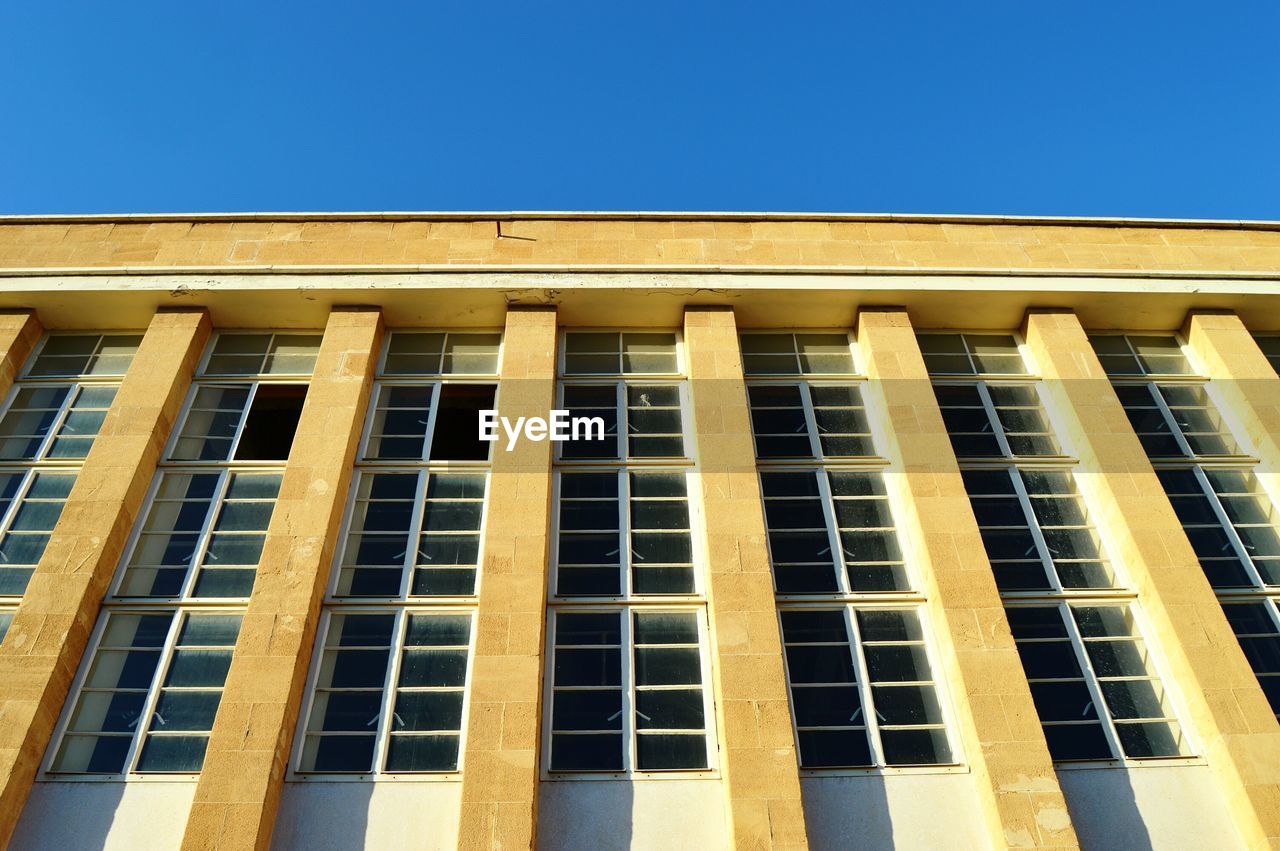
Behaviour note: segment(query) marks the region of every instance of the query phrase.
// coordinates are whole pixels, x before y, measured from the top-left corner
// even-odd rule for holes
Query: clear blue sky
[[[980,0],[801,2],[426,2],[226,0],[222,2],[8,0],[0,4],[0,213],[339,210],[706,210],[904,212],[1280,218],[1280,4],[1273,0],[1207,3],[1184,0]]]

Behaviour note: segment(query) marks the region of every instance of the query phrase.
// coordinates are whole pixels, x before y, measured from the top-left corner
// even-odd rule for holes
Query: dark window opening
[[[292,445],[307,392],[307,385],[269,385],[265,384],[259,386],[252,402],[235,455],[235,460],[259,460],[282,461],[287,460]]]
[[[491,443],[479,439],[479,411],[494,408],[496,385],[446,384],[441,387],[433,437],[429,456],[430,460],[488,460]]]

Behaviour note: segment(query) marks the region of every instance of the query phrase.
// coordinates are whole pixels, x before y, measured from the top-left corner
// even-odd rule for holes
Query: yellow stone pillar
[[[1223,613],[1153,469],[1074,312],[1063,310],[1029,311],[1024,326],[1025,339],[1039,367],[1062,430],[1077,452],[1100,529],[1119,548],[1117,553],[1181,694],[1206,758],[1217,775],[1244,839],[1254,848],[1280,845],[1280,727]]]
[[[330,314],[264,543],[253,590],[248,603],[208,745],[182,845],[185,849],[269,847],[319,618],[383,332],[380,310],[362,307],[335,307]]]
[[[210,330],[205,311],[159,311],[151,322],[79,473],[0,650],[0,846],[7,842],[14,829],[94,625],[105,592],[150,483],[161,450],[178,413]]]
[[[1256,472],[1260,479],[1272,479],[1268,484],[1280,485],[1280,393],[1280,379],[1250,333],[1236,314],[1224,311],[1191,311],[1184,324],[1183,333],[1196,356],[1204,376],[1212,380],[1214,389],[1246,432],[1262,463]]]
[[[540,760],[543,653],[548,571],[552,443],[525,440],[506,452],[504,443],[494,443],[483,553],[475,656],[472,667],[465,750],[462,761],[462,798],[458,845],[459,849],[532,849],[536,832]],[[512,306],[507,313],[496,405],[503,417],[546,416],[555,403],[556,313],[552,308]]]
[[[16,377],[41,336],[43,330],[34,310],[0,311],[0,400],[7,395]]]
[[[910,320],[902,308],[863,308],[857,319],[857,343],[869,380],[868,393],[888,415],[886,453],[893,463],[887,479],[898,478],[908,511],[899,523],[922,563],[928,610],[939,631],[939,660],[957,707],[958,725],[994,847],[1079,847],[972,509]]]
[[[802,849],[808,847],[771,570],[737,330],[732,309],[717,307],[688,307],[685,313],[684,343],[688,357],[693,419],[707,543],[709,586],[707,594],[718,724],[723,744],[720,769],[724,777],[734,847],[742,849]]]

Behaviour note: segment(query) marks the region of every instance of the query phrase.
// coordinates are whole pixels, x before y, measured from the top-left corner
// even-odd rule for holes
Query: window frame
[[[37,478],[42,475],[63,476],[72,476],[72,490],[78,478],[80,467],[78,463],[74,466],[59,465],[55,466],[26,464],[8,468],[0,467],[0,474],[19,475],[20,479],[18,487],[9,503],[0,514],[0,543],[8,535],[16,518]],[[69,491],[67,497],[62,498],[58,516],[50,530],[19,530],[23,532],[33,532],[51,537],[58,521],[60,521],[70,495]],[[18,605],[25,596],[25,587],[23,593],[14,595],[4,594],[0,596],[0,603]],[[36,563],[24,564],[6,563],[4,570],[27,568],[34,570],[38,563],[38,558]]]
[[[816,597],[823,597],[828,601],[838,598],[880,601],[896,596],[916,596],[921,585],[915,562],[914,544],[901,531],[900,517],[905,513],[888,476],[893,470],[885,461],[876,458],[877,463],[828,465],[824,464],[773,466],[757,470],[757,480],[761,493],[761,511],[765,511],[768,498],[764,493],[763,475],[778,473],[802,473],[815,477],[818,484],[818,498],[821,503],[837,583],[837,590],[800,593],[778,591],[776,579],[776,561],[769,538],[771,530],[765,514],[766,547],[774,583],[774,595],[777,604],[814,603]],[[885,490],[884,498],[893,521],[892,531],[902,557],[903,571],[909,586],[905,589],[882,591],[859,591],[853,589],[849,576],[849,564],[840,540],[840,528],[835,513],[835,498],[830,483],[831,473],[848,473],[871,474],[878,476]]]
[[[681,375],[660,380],[617,378],[606,377],[600,378],[559,377],[556,382],[556,405],[558,409],[569,410],[564,398],[566,388],[587,386],[600,387],[614,386],[615,392],[614,412],[618,429],[613,437],[619,451],[614,456],[587,458],[565,457],[563,453],[565,442],[555,442],[554,447],[554,462],[558,465],[590,465],[666,466],[694,464],[696,452],[696,435],[692,431],[692,405],[688,379]],[[680,435],[684,454],[677,456],[635,456],[630,453],[629,428],[627,390],[633,386],[653,386],[672,387],[676,389],[681,423]]]
[[[314,373],[314,361],[310,371],[303,373],[211,373],[207,372],[208,364],[216,348],[218,340],[225,336],[251,335],[258,336],[266,335],[270,338],[260,366],[271,356],[273,344],[278,336],[310,336],[317,337],[316,354],[317,359],[323,342],[324,329],[286,329],[274,328],[218,328],[211,335],[194,373],[195,381],[207,381],[214,384],[231,382],[267,380],[282,383],[298,383],[302,381],[309,385]]]
[[[60,404],[44,436],[40,439],[37,451],[29,458],[0,459],[0,469],[10,466],[38,464],[50,465],[81,466],[87,456],[73,457],[52,457],[48,454],[58,437],[67,419],[76,408],[75,404],[86,388],[111,388],[118,394],[120,380],[86,381],[78,379],[62,380],[48,380],[41,378],[16,380],[0,406],[0,422],[12,412],[19,393],[23,390],[36,387],[49,388],[66,387],[68,392]],[[101,426],[90,438],[90,448],[101,430]],[[102,410],[105,418],[111,406],[104,408],[92,408],[88,410]],[[65,435],[69,437],[90,437],[86,435]]]
[[[969,769],[965,760],[949,684],[942,674],[935,644],[935,626],[923,596],[915,592],[895,592],[895,599],[889,600],[853,595],[822,600],[786,601],[779,595],[775,609],[783,660],[784,680],[787,690],[789,718],[796,747],[797,761],[801,777],[823,777],[967,773]],[[782,621],[783,612],[838,610],[842,612],[860,700],[864,716],[869,748],[874,764],[869,766],[825,767],[806,767],[800,764],[799,730],[792,692],[792,682]],[[941,727],[951,752],[951,761],[935,764],[885,765],[877,715],[861,631],[857,623],[857,613],[863,611],[909,611],[917,617],[921,630],[921,640],[932,677],[932,684],[942,718]],[[928,728],[936,725],[917,725]]]
[[[739,327],[736,340],[744,378],[749,383],[824,381],[843,382],[850,379],[866,381],[866,374],[862,364],[854,334],[844,327],[811,328],[805,327]],[[796,372],[776,373],[762,373],[748,372],[746,368],[746,353],[743,349],[742,341],[745,336],[790,336],[797,367]],[[825,335],[845,337],[852,367],[852,372],[827,373],[804,372],[797,335]]]
[[[148,732],[149,725],[173,659],[176,642],[187,617],[193,614],[235,615],[243,618],[239,629],[243,630],[244,606],[210,605],[181,603],[155,606],[119,605],[102,608],[78,666],[36,776],[36,782],[67,783],[156,783],[192,783],[201,776],[201,772],[140,772],[136,770]],[[52,767],[64,740],[83,689],[101,646],[107,623],[115,615],[153,615],[167,613],[171,618],[164,644],[159,648],[160,656],[148,687],[137,727],[132,733],[124,771],[110,774],[55,772]],[[218,703],[225,695],[225,678]],[[229,646],[234,660],[235,643]]]
[[[975,463],[999,461],[1030,463],[1040,463],[1058,461],[1069,461],[1074,458],[1066,452],[1067,448],[1059,437],[1045,396],[1041,389],[1043,380],[1032,374],[1021,379],[993,380],[985,378],[961,378],[929,379],[936,395],[936,388],[940,386],[972,387],[976,391],[1001,455],[960,455],[956,452],[950,429],[945,427],[953,452],[962,463]],[[1000,407],[996,404],[990,390],[991,385],[999,387],[1027,387],[1034,393],[1038,404],[1038,409],[1044,417],[1047,432],[1015,432],[1015,434],[1045,434],[1057,445],[1057,453],[1038,455],[1016,454],[1012,452],[1006,429],[999,416]],[[936,401],[940,412],[947,407]]]
[[[602,598],[599,604],[557,602],[546,607],[544,626],[544,652],[542,751],[539,761],[539,777],[542,782],[566,782],[590,780],[621,780],[626,781],[716,779],[720,777],[720,736],[717,722],[711,666],[712,648],[706,604],[700,601],[686,603],[674,601],[662,604],[611,603]],[[558,614],[615,613],[620,613],[621,699],[621,735],[624,740],[622,771],[551,771],[554,708],[555,620]],[[634,615],[638,613],[690,613],[695,615],[698,632],[700,687],[703,701],[704,731],[708,767],[703,769],[678,769],[642,770],[634,767],[637,759],[636,690],[634,671]]]
[[[1020,331],[1001,328],[993,329],[984,329],[945,327],[914,327],[913,332],[917,347],[926,366],[926,373],[931,382],[944,381],[968,382],[990,380],[997,382],[1008,381],[1013,383],[1024,382],[1038,382],[1038,369]],[[995,373],[978,370],[974,358],[974,353],[969,341],[970,336],[1009,337],[1013,340],[1014,348],[1021,359],[1024,371],[1020,373]],[[964,355],[969,361],[972,373],[934,373],[928,370],[927,361],[919,341],[920,336],[960,336],[965,350]]]
[[[497,440],[489,444],[489,456],[485,459],[458,460],[432,459],[428,457],[434,440],[442,390],[445,385],[494,386],[494,407],[498,410],[500,386],[497,376],[481,376],[458,379],[444,378],[428,378],[416,379],[411,377],[379,378],[372,383],[360,439],[354,463],[358,466],[379,467],[393,467],[411,465],[448,466],[458,468],[487,469],[492,465],[495,452],[505,448],[505,436],[499,428]],[[373,458],[368,455],[369,445],[374,436],[374,423],[377,416],[379,398],[383,387],[419,387],[430,386],[432,395],[423,441],[423,457],[417,459],[405,458],[387,459]]]
[[[349,604],[323,606],[309,662],[309,668],[285,778],[286,782],[311,783],[340,782],[460,782],[465,760],[470,705],[472,699],[479,615],[475,601],[459,601],[453,604],[434,601],[428,604],[388,605],[367,604],[362,601]],[[389,719],[394,712],[392,700],[398,686],[409,617],[415,614],[466,615],[470,620],[466,670],[462,690],[463,699],[459,732],[458,766],[454,771],[426,772],[390,772],[380,769],[385,763],[391,733]],[[328,633],[334,615],[389,614],[393,619],[393,633],[386,670],[384,674],[371,771],[358,773],[306,772],[300,768]]]
[[[547,600],[549,604],[561,604],[572,601],[591,606],[608,606],[612,604],[644,602],[662,605],[676,605],[684,603],[704,603],[709,582],[706,573],[707,555],[699,530],[703,528],[701,481],[694,470],[681,466],[645,467],[639,470],[610,464],[584,464],[566,468],[554,468],[552,477],[550,537],[547,563],[548,567]],[[690,523],[689,532],[692,562],[690,568],[693,580],[693,590],[687,593],[664,595],[632,593],[633,566],[630,554],[625,558],[619,552],[620,595],[562,595],[558,593],[560,564],[559,559],[560,535],[561,475],[583,473],[613,473],[618,479],[618,526],[619,542],[630,544],[631,491],[629,477],[632,472],[666,472],[682,474],[686,485],[686,500]]]
[[[340,533],[338,537],[324,599],[325,607],[346,607],[391,603],[410,608],[436,605],[453,602],[475,605],[478,601],[486,548],[492,480],[489,466],[477,467],[480,462],[465,462],[466,467],[444,466],[458,462],[439,462],[439,466],[424,464],[380,464],[376,466],[355,465],[348,489]],[[485,487],[480,519],[474,592],[468,595],[411,595],[413,572],[417,568],[416,559],[410,564],[410,550],[406,550],[401,579],[401,593],[397,596],[339,596],[338,592],[347,544],[353,532],[360,533],[352,527],[359,495],[359,483],[363,477],[384,474],[417,475],[411,523],[407,532],[410,549],[421,534],[428,486],[431,477],[450,473],[483,476]]]
[[[45,331],[15,378],[15,382],[24,381],[64,383],[97,382],[120,383],[127,373],[106,374],[81,373],[74,375],[32,375],[30,371],[44,351],[50,339],[56,337],[95,336],[99,338],[90,359],[98,357],[102,350],[104,339],[108,337],[137,337],[140,346],[145,335],[145,329],[133,331],[121,330],[85,329],[87,330],[61,330]],[[133,357],[137,354],[136,348]]]
[[[304,391],[304,408],[305,394],[310,391],[311,380],[301,381],[295,376],[288,376],[281,380],[261,376],[240,381],[193,381],[167,441],[159,463],[164,466],[223,467],[277,465],[283,467],[288,459],[239,459],[235,458],[251,411],[260,386],[265,384],[301,387]],[[172,456],[180,439],[184,437],[185,428],[199,390],[206,388],[233,388],[248,385],[248,393],[244,406],[241,411],[226,459],[180,459]],[[211,435],[202,435],[207,440]]]
[[[881,441],[872,420],[871,410],[874,404],[868,398],[869,380],[864,377],[832,378],[824,376],[815,380],[802,377],[796,379],[776,378],[750,379],[746,380],[748,417],[755,411],[750,398],[750,389],[755,386],[784,387],[798,387],[811,455],[807,456],[760,457],[757,436],[752,419],[753,450],[757,466],[791,465],[796,463],[837,464],[856,463],[865,459],[870,461],[885,460],[883,454],[877,451]],[[822,448],[820,431],[816,411],[820,406],[814,405],[812,389],[813,387],[852,388],[862,402],[861,409],[867,421],[866,438],[874,452],[864,455],[827,455]]]
[[[393,327],[387,328],[380,345],[375,374],[378,381],[418,383],[433,381],[461,380],[467,381],[490,378],[496,383],[501,373],[506,340],[504,328],[495,326],[445,328]],[[427,372],[410,374],[386,373],[386,363],[392,339],[397,333],[402,334],[443,334],[445,338],[442,344],[442,357],[447,348],[449,335],[497,335],[499,339],[494,373],[484,373]]]
[[[559,398],[559,383],[563,381],[604,382],[611,380],[638,380],[644,383],[661,383],[665,380],[688,382],[688,366],[682,329],[663,326],[644,327],[590,326],[560,326],[557,330],[556,373],[557,383],[557,398]],[[659,372],[569,373],[566,368],[567,343],[569,335],[579,333],[608,333],[617,334],[619,338],[619,367],[623,366],[621,359],[625,352],[621,338],[626,334],[674,334],[675,371],[669,372]]]
[[[260,461],[258,466],[214,469],[208,467],[188,468],[186,464],[158,467],[150,483],[141,509],[136,517],[104,599],[127,606],[140,604],[201,606],[208,605],[246,605],[250,597],[195,597],[191,595],[197,578],[204,570],[203,561],[213,533],[212,527],[222,506],[232,477],[238,475],[283,475],[283,466],[262,466]],[[207,503],[208,509],[198,535],[196,547],[183,582],[183,592],[177,596],[125,596],[120,594],[124,579],[165,476],[171,474],[214,475],[218,477],[214,495]],[[279,493],[272,500],[272,517],[279,498]],[[253,566],[256,575],[261,566],[261,557]],[[261,531],[265,540],[271,523],[268,517],[268,526]]]
[[[1005,610],[1016,608],[1054,608],[1065,623],[1072,649],[1094,706],[1100,710],[1098,716],[1113,757],[1109,759],[1052,760],[1055,771],[1106,768],[1130,769],[1176,765],[1204,765],[1207,761],[1195,730],[1186,720],[1188,714],[1179,682],[1170,676],[1163,653],[1157,652],[1160,645],[1152,639],[1153,631],[1134,593],[1090,594],[1008,599],[1002,601]],[[1147,665],[1150,675],[1161,687],[1171,715],[1159,720],[1171,720],[1176,723],[1186,752],[1177,756],[1136,758],[1127,756],[1119,739],[1111,709],[1101,691],[1101,682],[1085,647],[1085,642],[1071,609],[1076,608],[1123,608],[1132,619],[1134,627],[1131,637],[1143,643],[1147,653]],[[1037,722],[1043,727],[1044,723],[1037,710]],[[1031,678],[1024,672],[1024,680],[1030,684]]]

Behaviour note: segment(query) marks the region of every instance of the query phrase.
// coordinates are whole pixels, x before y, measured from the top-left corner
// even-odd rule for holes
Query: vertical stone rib
[[[152,478],[159,455],[180,408],[210,330],[206,314],[202,311],[161,311],[154,316],[79,474],[0,649],[0,683],[4,683],[0,722],[0,844],[7,842],[15,827],[97,617],[102,600]]]
[[[886,453],[895,463],[887,478],[899,478],[908,513],[899,522],[920,560],[928,608],[939,631],[940,681],[947,682],[956,705],[958,726],[994,847],[1078,848],[1078,842],[1043,734],[976,521],[910,320],[902,308],[864,308],[857,317],[857,343],[869,380],[868,392],[888,416]]]
[[[708,604],[720,737],[724,744],[721,761],[734,846],[743,849],[803,849],[808,847],[769,557],[736,324],[731,308],[686,308],[684,336],[692,394],[693,425],[697,444],[697,472],[701,486],[708,555]]]
[[[1182,696],[1193,727],[1204,744],[1203,754],[1217,775],[1238,827],[1250,847],[1280,846],[1280,727],[1219,605],[1177,517],[1076,315],[1065,309],[1028,312],[1024,330],[1026,341],[1041,369],[1047,388],[1089,479],[1100,526],[1111,534],[1124,568]]]
[[[510,452],[502,440],[493,445],[488,507],[479,584],[476,648],[472,669],[462,773],[462,799],[458,843],[459,849],[532,849],[536,830],[540,758],[544,628],[548,570],[552,442],[519,440]],[[514,421],[519,416],[547,417],[555,399],[556,310],[550,308],[513,306],[507,312],[497,404],[501,415]],[[459,429],[478,428],[477,424],[457,423]]]
[[[383,332],[381,313],[375,308],[335,307],[329,317],[261,555],[259,566],[211,734],[182,844],[182,848],[268,848],[279,802],[317,626]]]

